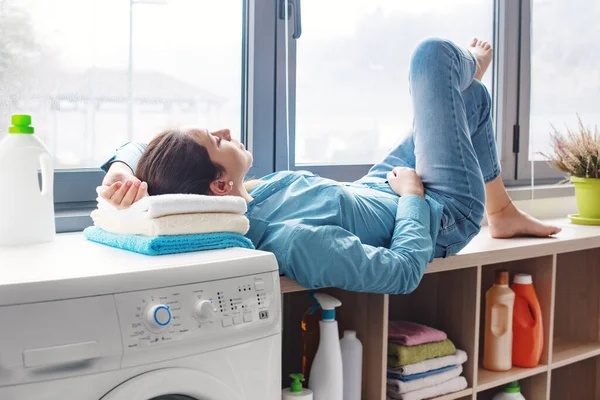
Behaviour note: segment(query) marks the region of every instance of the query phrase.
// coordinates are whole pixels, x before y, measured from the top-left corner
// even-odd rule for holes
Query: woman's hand
[[[417,195],[424,199],[424,187],[421,179],[414,169],[402,167],[397,167],[388,173],[387,179],[391,187],[395,193],[401,196],[410,195],[410,194]]]
[[[119,162],[115,162],[110,167],[102,183],[104,189],[98,194],[112,205],[119,209],[125,209],[129,207],[135,202],[148,195],[147,188],[147,184],[137,179],[130,168],[126,164]]]

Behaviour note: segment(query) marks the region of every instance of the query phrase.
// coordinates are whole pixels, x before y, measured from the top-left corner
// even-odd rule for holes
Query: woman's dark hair
[[[186,132],[178,130],[168,130],[161,133],[150,142],[140,158],[136,171],[136,176],[142,181],[147,182],[149,195],[155,195],[181,193],[206,195],[210,194],[209,184],[219,178],[224,168],[212,162],[206,148],[202,145],[191,135]]]

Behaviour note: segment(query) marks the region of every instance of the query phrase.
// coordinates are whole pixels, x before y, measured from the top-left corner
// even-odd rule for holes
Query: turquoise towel
[[[398,380],[404,382],[408,382],[414,380],[441,373],[451,369],[457,368],[457,365],[446,366],[441,368],[421,373],[418,373],[410,375],[405,375],[387,371],[387,379],[393,379]]]
[[[243,235],[232,233],[213,233],[190,235],[168,236],[149,237],[138,235],[121,235],[108,232],[96,227],[89,227],[84,230],[84,235],[88,240],[117,248],[151,256],[181,253],[237,247],[254,249],[252,242]]]

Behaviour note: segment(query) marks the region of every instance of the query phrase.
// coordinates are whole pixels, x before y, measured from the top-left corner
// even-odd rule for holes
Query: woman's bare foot
[[[546,224],[517,209],[511,202],[510,205],[501,211],[488,216],[488,223],[491,237],[502,239],[523,236],[546,237],[559,233],[562,229],[558,227]]]
[[[477,63],[477,67],[476,72],[474,78],[478,80],[482,79],[491,62],[493,55],[493,51],[492,47],[489,43],[484,41],[478,40],[474,38],[469,45],[468,50],[473,54],[476,59]]]

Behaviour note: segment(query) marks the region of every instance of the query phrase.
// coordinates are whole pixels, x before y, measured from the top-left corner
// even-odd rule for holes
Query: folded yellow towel
[[[388,367],[391,368],[414,364],[429,359],[451,355],[455,353],[456,349],[453,343],[448,338],[447,340],[442,341],[413,346],[407,346],[390,343],[388,345]]]
[[[203,213],[170,215],[157,218],[123,219],[117,217],[112,213],[104,212],[97,209],[91,213],[94,225],[108,232],[127,235],[160,236],[188,235],[193,234],[224,232],[238,233],[243,235],[247,233],[249,229],[249,221],[244,215],[225,213]]]

